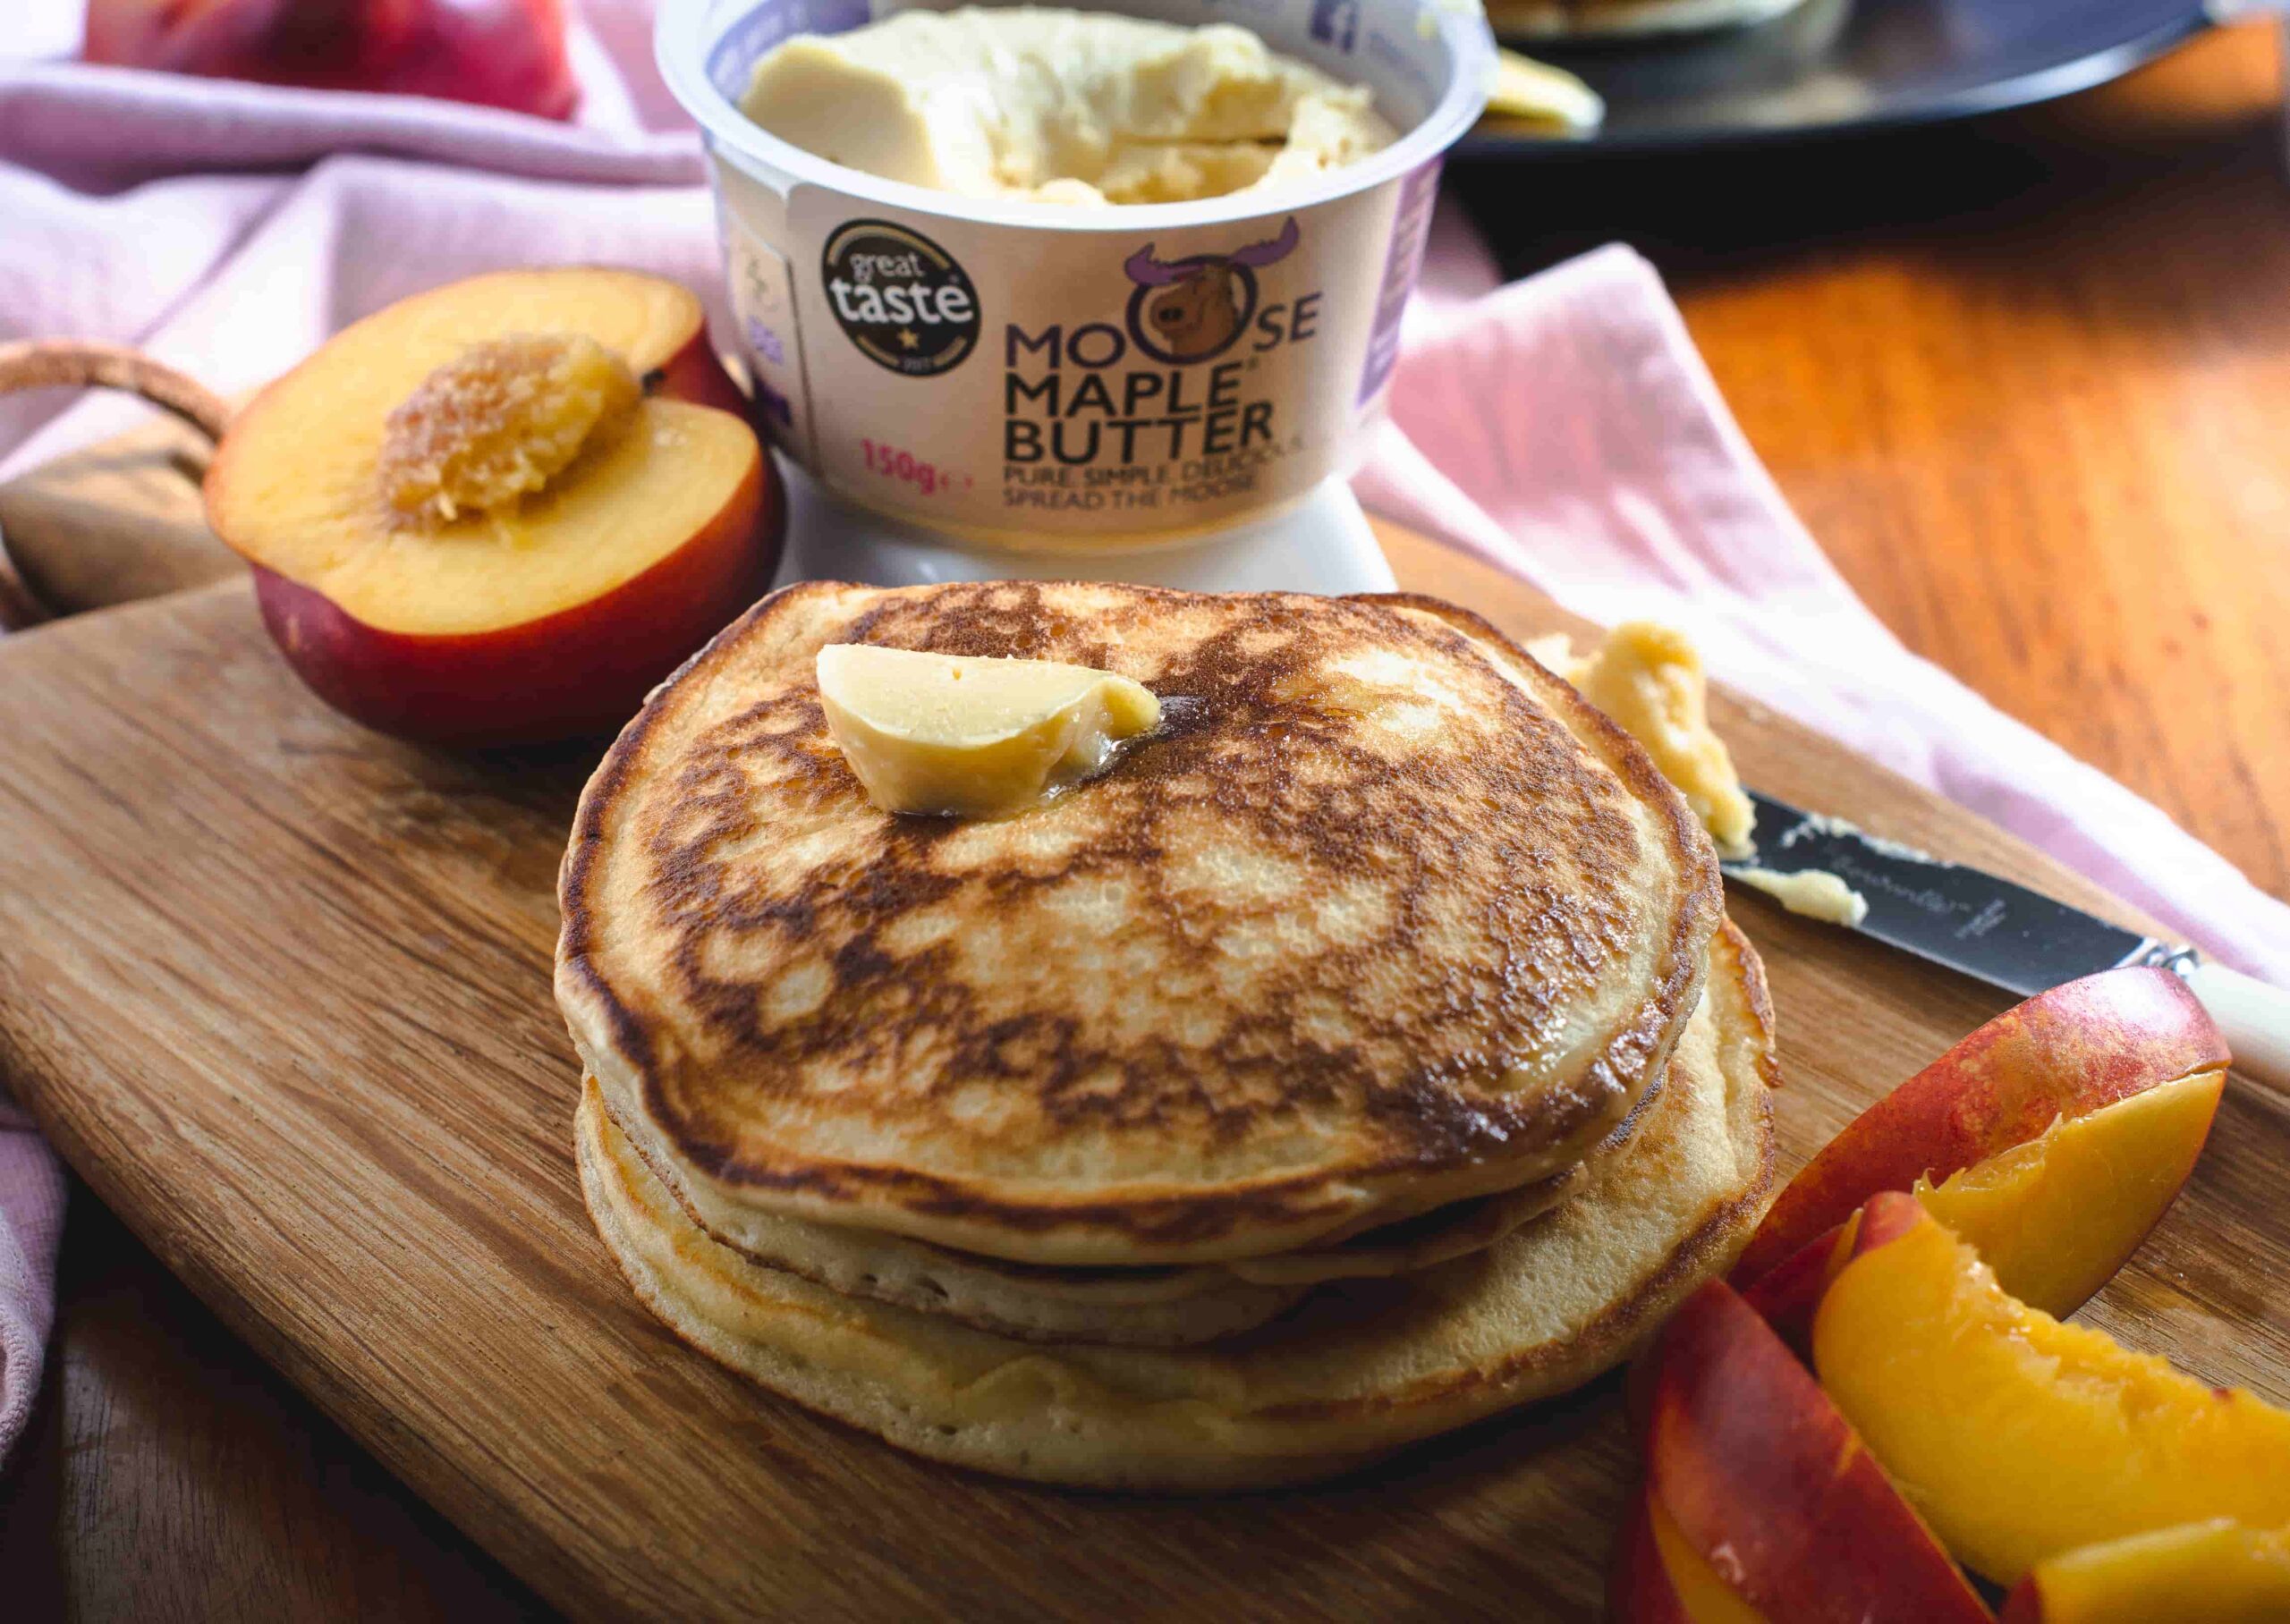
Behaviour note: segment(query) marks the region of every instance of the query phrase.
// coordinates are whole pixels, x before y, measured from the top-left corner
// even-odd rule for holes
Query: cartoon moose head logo
[[[1256,270],[1283,259],[1297,247],[1301,233],[1293,216],[1276,237],[1247,245],[1227,255],[1197,255],[1171,262],[1158,259],[1150,242],[1129,257],[1123,268],[1136,287],[1127,309],[1131,337],[1148,353],[1166,362],[1179,363],[1204,359],[1223,351],[1247,326],[1257,303]]]

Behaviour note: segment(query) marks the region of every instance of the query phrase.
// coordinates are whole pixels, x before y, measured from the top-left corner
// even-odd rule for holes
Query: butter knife
[[[1812,872],[1832,873],[1866,899],[1866,914],[1849,929],[2024,997],[2073,979],[2112,968],[2151,964],[2183,977],[2219,1024],[2239,1072],[2290,1098],[2290,994],[2207,960],[2193,947],[2136,933],[1977,867],[1940,859],[1864,833],[1853,825],[1752,791],[1758,842],[1755,856],[1720,864],[1736,880],[1751,869],[1783,875]]]

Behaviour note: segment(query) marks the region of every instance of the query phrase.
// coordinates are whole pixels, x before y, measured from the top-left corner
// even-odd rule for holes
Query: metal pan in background
[[[1554,140],[1483,123],[1455,149],[1457,157],[1563,160],[1608,152],[1639,152],[1810,138],[1963,117],[2023,106],[2099,84],[2136,68],[2221,19],[2232,0],[1809,0],[1797,10],[1764,24],[1733,30],[1588,45],[1511,39],[1512,46],[1578,73],[1607,99],[1607,119],[1588,140]]]

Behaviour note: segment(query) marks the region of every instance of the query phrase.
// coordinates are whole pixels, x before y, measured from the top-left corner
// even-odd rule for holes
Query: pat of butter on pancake
[[[1119,744],[1159,725],[1160,703],[1151,691],[1131,679],[1094,668],[1056,662],[939,655],[869,645],[836,644],[820,649],[815,669],[829,732],[872,801],[889,812],[983,816],[1019,812],[1053,791],[1099,773]]]

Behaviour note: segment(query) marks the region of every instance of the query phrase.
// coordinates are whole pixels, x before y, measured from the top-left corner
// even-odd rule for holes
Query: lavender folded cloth
[[[0,1463],[24,1428],[39,1387],[44,1351],[55,1313],[54,1279],[65,1202],[65,1187],[62,1168],[27,1116],[0,1096]]]
[[[1650,266],[1615,248],[1503,288],[1467,224],[1443,213],[1395,379],[1391,417],[1357,483],[1367,503],[1530,580],[1590,618],[1661,617],[1692,631],[1720,679],[2013,828],[2241,968],[2290,982],[2290,913],[2153,808],[1996,710],[1892,639],[1837,575],[1747,449]],[[589,100],[572,128],[431,102],[166,80],[152,75],[4,59],[16,38],[0,42],[0,338],[74,334],[138,343],[226,392],[250,388],[284,369],[331,331],[417,289],[504,265],[599,259],[650,268],[711,290],[720,278],[712,218],[692,137],[681,130],[649,65],[645,0],[587,0],[575,55]],[[38,1383],[64,1188],[53,1155],[13,1114],[0,1116],[0,1455],[16,1437]],[[121,402],[0,402],[0,478],[133,421]],[[30,0],[30,41],[69,52],[80,0]],[[244,171],[314,161],[300,174]]]

